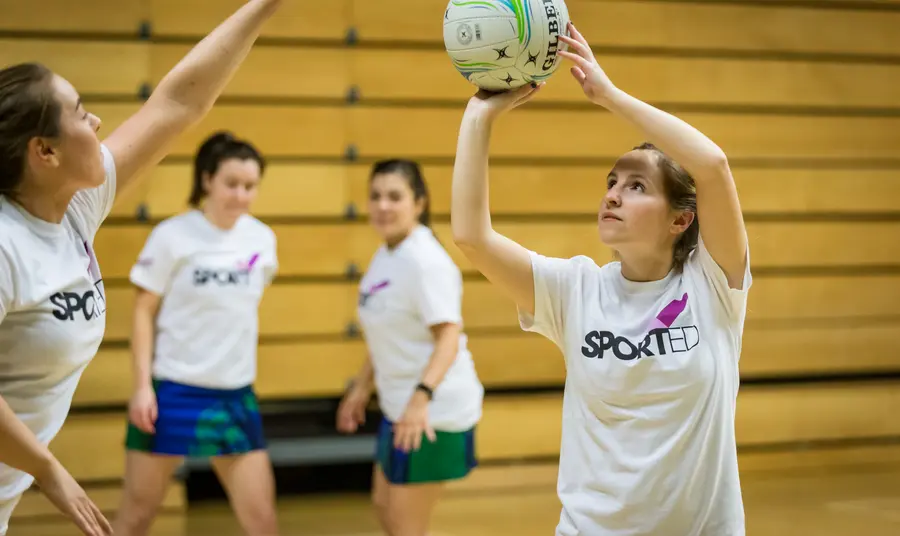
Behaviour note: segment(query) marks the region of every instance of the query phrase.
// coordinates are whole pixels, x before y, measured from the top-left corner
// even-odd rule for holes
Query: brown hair
[[[35,137],[56,138],[60,133],[61,106],[55,97],[52,85],[53,72],[39,63],[23,63],[0,70],[0,195],[14,195],[18,188],[24,175],[28,143]]]
[[[665,153],[651,143],[646,142],[633,149],[653,151],[657,156],[657,163],[664,180],[664,191],[672,209],[694,213],[694,220],[676,241],[673,252],[673,259],[675,272],[681,272],[690,254],[698,244],[699,236],[699,223],[697,217],[697,210],[696,187],[694,180],[686,170]]]
[[[403,176],[412,190],[416,201],[423,199],[425,203],[423,211],[419,218],[419,222],[426,227],[430,227],[431,222],[430,203],[430,198],[429,191],[419,164],[411,160],[399,159],[389,159],[385,160],[377,161],[373,166],[370,173],[370,184],[376,175],[393,173],[397,173]]]

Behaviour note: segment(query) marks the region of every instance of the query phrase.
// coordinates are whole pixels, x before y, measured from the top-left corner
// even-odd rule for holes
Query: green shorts
[[[379,427],[376,452],[376,462],[389,482],[396,484],[407,484],[439,482],[463,478],[478,464],[475,453],[474,428],[461,432],[435,431],[436,441],[432,442],[424,437],[418,451],[405,452],[394,447],[393,423],[383,417]]]

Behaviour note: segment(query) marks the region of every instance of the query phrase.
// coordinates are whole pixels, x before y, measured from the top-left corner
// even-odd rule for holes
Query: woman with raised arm
[[[78,526],[82,533],[94,536],[112,534],[109,522],[47,447],[66,419],[81,374],[95,354],[104,335],[106,306],[102,276],[93,248],[94,235],[110,211],[116,197],[165,156],[179,136],[205,116],[248,53],[265,23],[281,4],[281,0],[250,0],[193,48],[161,81],[147,102],[102,142],[98,136],[101,120],[86,110],[74,86],[42,65],[33,63],[16,65],[0,70],[0,536],[7,532],[10,516],[21,496],[35,482],[55,506]]]
[[[690,125],[633,97],[615,87],[598,64],[585,40],[571,24],[562,39],[570,49],[559,54],[573,63],[571,73],[589,99],[642,131],[649,141],[622,155],[607,175],[598,220],[600,239],[616,253],[617,260],[600,267],[585,255],[568,259],[550,258],[529,250],[492,230],[489,210],[487,176],[490,133],[497,116],[531,99],[539,89],[538,85],[491,96],[480,93],[470,100],[462,121],[452,187],[452,228],[455,241],[473,264],[516,303],[521,327],[551,339],[564,354],[568,377],[565,385],[558,490],[562,507],[556,535],[597,534],[620,535],[743,536],[744,518],[734,435],[735,400],[739,382],[738,365],[750,277],[748,241],[734,182],[723,150]]]

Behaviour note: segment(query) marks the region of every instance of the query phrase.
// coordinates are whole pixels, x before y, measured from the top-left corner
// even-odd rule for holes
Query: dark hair
[[[42,64],[34,63],[23,63],[0,70],[0,194],[14,195],[20,185],[25,169],[28,144],[35,137],[57,138],[60,132],[61,105],[55,97],[52,85],[53,72]]]
[[[671,207],[676,210],[687,211],[694,213],[693,221],[677,240],[674,246],[673,257],[674,267],[677,272],[681,271],[690,254],[698,244],[699,236],[699,224],[697,216],[697,205],[695,181],[687,171],[670,157],[651,143],[644,143],[633,149],[653,151],[657,156],[657,163],[664,179],[664,191]]]
[[[200,147],[195,156],[193,185],[189,200],[189,204],[194,207],[198,206],[208,193],[204,186],[204,175],[206,174],[211,177],[216,174],[222,162],[229,159],[248,160],[254,160],[259,164],[261,175],[265,170],[266,162],[257,149],[247,141],[238,139],[231,132],[223,131],[211,135]]]
[[[376,162],[373,166],[370,176],[370,182],[377,175],[382,174],[397,173],[403,176],[407,181],[414,194],[415,201],[424,198],[425,202],[423,211],[419,218],[419,222],[426,226],[430,226],[430,196],[420,166],[415,162],[409,160],[397,159],[390,159]]]

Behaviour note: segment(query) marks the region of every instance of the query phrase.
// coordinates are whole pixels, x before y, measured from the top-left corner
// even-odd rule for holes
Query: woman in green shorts
[[[163,221],[152,231],[129,277],[137,289],[132,340],[135,387],[130,403],[126,443],[127,452],[124,493],[115,528],[116,536],[146,535],[164,497],[173,473],[185,457],[211,458],[212,466],[226,491],[245,534],[277,535],[274,481],[254,389],[258,335],[258,308],[262,295],[277,271],[276,239],[271,229],[248,213],[264,171],[264,160],[253,146],[224,132],[208,137],[196,155],[193,188],[189,201],[194,208]]]
[[[429,520],[443,483],[465,477],[476,464],[474,430],[481,416],[484,389],[477,376],[461,324],[462,280],[460,271],[429,228],[429,196],[420,169],[413,161],[393,160],[375,163],[369,182],[369,220],[383,240],[360,283],[358,312],[368,349],[368,358],[338,410],[337,429],[352,434],[364,420],[366,406],[375,390],[383,416],[378,432],[373,499],[383,529],[389,534],[424,536],[428,530]]]

